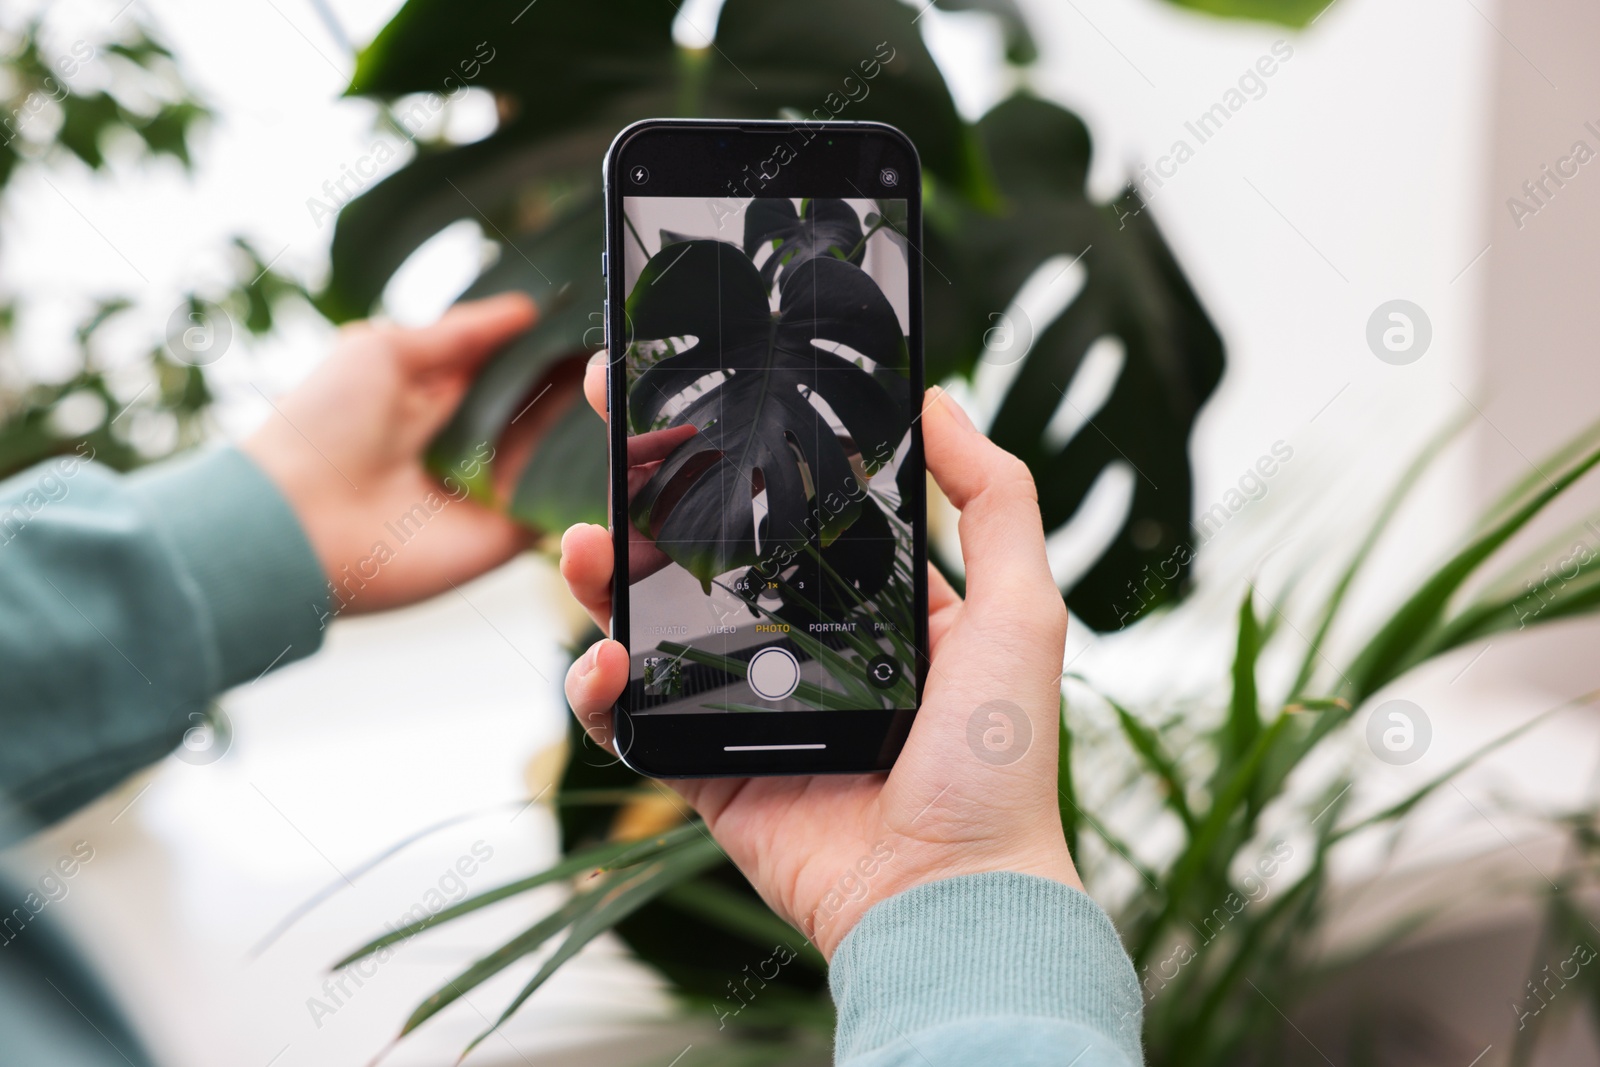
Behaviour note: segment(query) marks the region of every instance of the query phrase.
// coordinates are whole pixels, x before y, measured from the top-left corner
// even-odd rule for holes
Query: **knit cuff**
[[[1039,1018],[1069,1023],[1104,1035],[1131,1066],[1143,1063],[1140,1042],[1142,1001],[1133,969],[1107,914],[1083,892],[1051,880],[1007,871],[952,878],[919,886],[874,905],[840,944],[831,962],[830,985],[838,1010],[835,1060],[840,1062],[900,1040],[912,1040],[918,1031],[968,1018]]]
[[[279,490],[246,455],[232,447],[209,450],[136,473],[128,479],[129,492],[172,550],[178,571],[207,631],[215,638],[201,667],[215,673],[209,688],[213,693],[255,678],[271,666],[280,666],[311,654],[321,645],[329,584],[299,521]]]

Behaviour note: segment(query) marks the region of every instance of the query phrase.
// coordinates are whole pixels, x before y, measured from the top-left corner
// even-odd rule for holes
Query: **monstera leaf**
[[[874,374],[821,344],[844,345],[885,370],[906,373],[907,347],[894,310],[871,277],[850,262],[817,256],[788,268],[775,314],[759,271],[736,246],[710,239],[666,245],[647,262],[627,302],[636,346],[689,338],[688,348],[653,362],[629,387],[628,414],[635,433],[665,426],[693,425],[700,431],[667,457],[632,502],[632,522],[708,588],[713,577],[758,562],[754,497],[766,491],[766,551],[789,545],[796,551],[817,536],[825,543],[856,519],[860,506],[849,489],[856,474],[848,448],[812,397],[818,397],[835,413],[869,472],[889,459],[907,429],[904,410]],[[812,502],[833,498],[847,502],[840,510],[825,509]]]
[[[797,212],[791,200],[784,198],[761,198],[753,201],[745,212],[744,252],[753,259],[764,244],[771,242],[773,251],[760,270],[763,282],[770,289],[786,267],[820,255],[832,254],[859,266],[864,255],[865,243],[860,221],[854,209],[840,199],[805,199],[801,212]]]
[[[1015,376],[989,428],[991,438],[1027,463],[1036,478],[1045,528],[1055,530],[1075,517],[1096,482],[1110,467],[1124,466],[1133,479],[1132,498],[1115,534],[1090,567],[1065,591],[1068,607],[1094,630],[1116,629],[1182,593],[1191,554],[1187,541],[1192,505],[1192,479],[1186,445],[1201,406],[1215,389],[1224,366],[1221,340],[1136,194],[1131,189],[1111,205],[1092,202],[1084,187],[1090,160],[1090,136],[1079,118],[1053,104],[1020,94],[994,108],[977,126],[1000,177],[1007,208],[998,213],[930,214],[927,238],[927,309],[930,377],[951,357],[941,338],[969,336],[993,325],[1031,275],[1057,256],[1080,264],[1088,279],[1067,308],[1051,322],[1028,323],[1017,314],[1020,352],[985,353],[1016,365]],[[1123,364],[1107,400],[1096,410],[1071,410],[1070,387],[1092,346],[1104,339],[1120,345]],[[1078,427],[1064,442],[1052,435],[1063,414]]]
[[[615,133],[633,120],[664,115],[868,119],[894,123],[915,140],[927,171],[975,202],[993,202],[993,184],[971,127],[962,122],[910,9],[893,0],[727,0],[713,28],[715,48],[685,49],[672,42],[673,5],[644,0],[599,4],[576,0],[491,0],[463,7],[438,0],[409,0],[360,56],[349,92],[396,98],[409,94],[447,94],[466,86],[493,91],[506,124],[483,140],[453,147],[419,140],[416,158],[342,207],[333,239],[331,277],[318,306],[336,321],[370,314],[390,277],[420,245],[454,221],[473,220],[499,249],[498,261],[468,296],[519,286],[541,301],[541,327],[492,361],[430,453],[430,466],[442,475],[462,468],[514,420],[563,360],[586,357],[601,346],[599,260],[603,228],[598,206],[600,156]],[[604,485],[590,464],[556,464],[535,458],[519,480],[508,510],[545,529],[604,517]],[[573,441],[600,439],[574,409],[551,439],[563,454],[574,454]],[[488,499],[494,472],[485,469],[472,488]],[[418,98],[408,97],[397,110],[403,124]]]

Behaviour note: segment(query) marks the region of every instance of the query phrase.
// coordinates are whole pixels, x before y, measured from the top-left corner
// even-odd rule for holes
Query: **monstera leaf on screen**
[[[820,344],[843,345],[883,368],[906,373],[906,342],[893,308],[871,277],[851,263],[825,256],[807,260],[787,270],[777,312],[771,312],[765,286],[754,264],[735,246],[712,239],[669,244],[647,262],[627,302],[636,345],[684,338],[689,346],[650,365],[629,388],[628,411],[635,433],[666,426],[695,425],[700,431],[668,456],[633,501],[631,518],[637,528],[655,538],[664,552],[708,586],[714,577],[757,562],[755,496],[764,488],[767,512],[764,551],[790,544],[797,552],[814,537],[827,543],[859,515],[851,455],[858,452],[869,471],[889,458],[907,429],[904,409],[871,371]],[[850,441],[843,440],[813,399],[819,398],[841,421]]]
[[[772,253],[759,270],[769,290],[787,266],[821,255],[833,255],[859,265],[864,255],[865,247],[860,221],[854,209],[841,199],[806,199],[799,213],[788,198],[762,198],[752,201],[745,214],[744,251],[753,260],[761,247],[771,241]]]

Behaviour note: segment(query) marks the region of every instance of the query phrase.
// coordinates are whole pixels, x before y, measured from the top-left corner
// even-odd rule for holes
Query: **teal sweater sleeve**
[[[77,455],[56,458],[0,483],[0,811],[0,825],[47,824],[69,813],[176,746],[220,691],[311,653],[320,645],[327,601],[327,582],[296,517],[276,488],[250,459],[236,449],[222,447],[122,477]]]
[[[920,886],[875,905],[839,945],[831,962],[830,983],[838,1011],[835,1060],[838,1067],[952,1067],[988,1063],[1019,1067],[1135,1067],[1143,1063],[1140,1043],[1142,1000],[1134,972],[1108,916],[1085,893],[1043,878],[1002,872],[952,878]]]

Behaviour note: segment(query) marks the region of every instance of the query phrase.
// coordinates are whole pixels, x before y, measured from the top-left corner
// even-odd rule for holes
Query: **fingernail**
[[[976,427],[968,415],[964,410],[947,391],[941,387],[936,387],[932,402],[944,405],[958,424],[968,431],[976,432]]]
[[[586,679],[595,669],[600,642],[590,646],[577,663],[578,676],[580,681]]]

